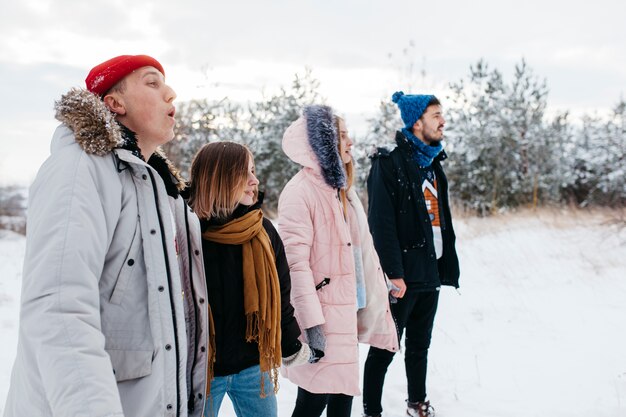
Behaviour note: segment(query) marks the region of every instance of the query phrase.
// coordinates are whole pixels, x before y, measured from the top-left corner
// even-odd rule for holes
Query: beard
[[[440,142],[442,141],[444,136],[442,131],[436,130],[433,132],[423,132],[424,140],[427,144],[435,146],[436,145]]]

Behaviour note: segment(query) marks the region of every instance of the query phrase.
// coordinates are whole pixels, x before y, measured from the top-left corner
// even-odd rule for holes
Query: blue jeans
[[[267,373],[263,374],[265,398],[260,398],[261,388],[261,374],[259,364],[246,369],[236,374],[225,376],[215,377],[211,383],[210,395],[207,398],[204,413],[204,417],[217,417],[224,395],[227,393],[233,404],[233,407],[238,417],[277,417],[277,402],[274,393],[274,387]]]

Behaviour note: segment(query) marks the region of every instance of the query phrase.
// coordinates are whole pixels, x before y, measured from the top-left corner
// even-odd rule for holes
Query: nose
[[[253,186],[255,186],[259,184],[259,182],[257,178],[254,174],[250,173],[248,177],[248,185]]]
[[[167,103],[168,102],[172,102],[176,99],[177,95],[175,91],[167,84],[165,85],[166,89],[165,95]]]

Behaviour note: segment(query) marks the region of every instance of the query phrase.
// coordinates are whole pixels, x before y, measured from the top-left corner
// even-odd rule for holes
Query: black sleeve
[[[404,278],[404,274],[401,249],[397,230],[395,201],[393,195],[397,195],[396,185],[398,181],[394,174],[392,156],[379,156],[373,158],[370,172],[367,180],[368,202],[368,220],[375,247],[380,259],[383,270],[389,278]]]
[[[282,337],[281,341],[282,357],[287,357],[296,353],[302,345],[298,339],[301,333],[299,326],[294,316],[294,309],[290,302],[291,282],[290,273],[283,243],[278,233],[270,220],[264,218],[263,223],[271,242],[276,258],[276,266],[280,285],[281,297],[281,329]]]

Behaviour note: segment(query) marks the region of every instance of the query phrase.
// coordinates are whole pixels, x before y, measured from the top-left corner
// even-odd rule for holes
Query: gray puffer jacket
[[[18,347],[4,417],[62,416],[109,417],[201,416],[204,404],[208,323],[206,304],[206,289],[199,222],[180,196],[169,198],[163,180],[153,168],[127,150],[118,148],[123,140],[119,128],[102,102],[95,96],[83,90],[72,90],[57,103],[57,117],[65,123],[58,127],[52,140],[51,154],[41,168],[30,190],[26,254],[24,265]]]

